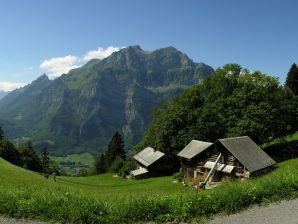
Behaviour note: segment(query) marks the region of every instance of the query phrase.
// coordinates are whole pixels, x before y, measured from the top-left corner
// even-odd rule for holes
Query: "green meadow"
[[[58,177],[56,182],[52,179],[46,179],[41,175],[15,166],[0,158],[0,214],[6,216],[66,223],[130,223],[147,221],[166,222],[195,221],[204,220],[218,213],[232,213],[254,204],[265,203],[278,200],[298,197],[298,159],[290,160],[279,164],[275,170],[264,176],[248,181],[226,182],[221,186],[214,189],[197,191],[191,187],[186,187],[173,181],[172,177],[151,178],[143,180],[124,180],[111,174],[88,177]]]
[[[298,140],[298,132],[295,132],[295,133],[281,137],[275,139],[268,143],[263,144],[262,147],[266,147],[272,145],[280,143],[289,142],[293,141]]]
[[[50,159],[58,163],[65,162],[69,162],[67,161],[78,163],[91,165],[91,167],[94,163],[94,156],[92,154],[88,153],[84,153],[80,154],[72,154],[65,156],[53,156],[49,157],[52,158]]]

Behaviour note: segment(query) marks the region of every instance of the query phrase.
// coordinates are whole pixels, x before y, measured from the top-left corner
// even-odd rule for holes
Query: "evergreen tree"
[[[42,170],[46,178],[48,178],[48,176],[50,172],[50,162],[49,153],[46,147],[45,147],[42,152],[41,155],[41,160]]]
[[[25,145],[20,147],[19,150],[21,158],[21,164],[23,168],[34,171],[38,172],[42,172],[42,167],[40,159],[38,155],[35,151],[33,147],[31,142],[30,141]]]
[[[1,126],[0,127],[0,141],[4,139],[4,136],[5,138],[4,132]]]
[[[107,151],[106,152],[105,157],[106,167],[109,168],[112,164],[116,158],[118,156],[124,160],[126,159],[126,154],[124,148],[124,142],[122,137],[118,131],[116,131],[112,137],[111,141],[109,142]]]
[[[294,63],[291,67],[287,75],[286,84],[286,86],[290,88],[296,96],[297,94],[298,96],[298,68],[296,64]]]
[[[103,153],[98,157],[98,158],[95,163],[95,167],[96,171],[97,174],[101,174],[106,172],[105,159],[105,157]]]

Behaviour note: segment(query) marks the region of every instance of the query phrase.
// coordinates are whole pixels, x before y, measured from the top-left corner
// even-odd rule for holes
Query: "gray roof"
[[[130,172],[133,176],[137,176],[145,174],[149,172],[146,168],[140,167],[139,168]]]
[[[141,151],[133,157],[136,160],[142,164],[146,167],[150,166],[152,164],[164,156],[165,154],[159,151],[155,151],[153,148],[149,147],[148,147]]]
[[[253,172],[270,166],[276,163],[272,158],[268,155],[251,139],[247,136],[244,136],[240,137],[221,139],[217,140],[229,151],[236,157],[238,161],[244,165],[250,172]]]
[[[178,156],[181,157],[188,159],[190,159],[199,154],[208,148],[208,147],[213,144],[209,142],[205,142],[196,140],[192,140],[183,150],[178,153]]]

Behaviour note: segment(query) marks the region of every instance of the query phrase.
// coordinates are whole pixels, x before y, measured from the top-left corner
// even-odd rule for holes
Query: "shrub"
[[[183,176],[181,172],[176,172],[178,173],[173,174],[173,178],[179,182],[182,182],[183,178]]]

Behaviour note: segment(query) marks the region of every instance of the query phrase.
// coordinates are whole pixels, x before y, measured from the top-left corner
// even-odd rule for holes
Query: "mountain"
[[[97,153],[104,148],[115,130],[120,130],[123,134],[128,148],[142,138],[142,134],[150,124],[152,110],[163,99],[169,99],[179,94],[186,88],[200,82],[203,78],[212,74],[214,69],[202,63],[195,63],[183,53],[172,47],[159,49],[151,52],[142,50],[139,46],[131,46],[121,50],[102,60],[96,59],[91,60],[85,65],[69,72],[54,80],[49,80],[46,74],[40,77],[29,85],[12,92],[0,101],[0,123],[9,134],[9,138],[26,139],[31,138],[38,147],[47,145],[52,153],[59,154],[87,151]]]
[[[8,94],[8,92],[2,91],[0,89],[0,100]]]

